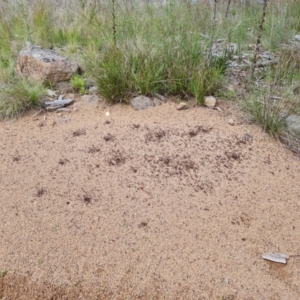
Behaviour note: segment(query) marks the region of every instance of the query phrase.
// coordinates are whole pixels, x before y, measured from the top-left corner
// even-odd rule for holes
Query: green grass
[[[81,94],[85,94],[86,92],[86,88],[85,79],[81,76],[77,74],[73,76],[70,81],[73,88],[73,89]]]
[[[0,118],[4,119],[5,118],[17,117],[23,114],[29,110],[42,105],[41,98],[46,95],[46,90],[42,84],[30,81],[26,79],[22,78],[21,79],[17,79],[10,83],[6,85],[0,93]]]
[[[282,133],[285,128],[285,117],[288,115],[286,111],[282,116],[282,113],[285,107],[285,102],[281,100],[272,99],[269,94],[262,94],[260,93],[248,99],[244,99],[241,104],[245,111],[249,113],[250,119],[253,122],[259,125],[267,132],[272,136],[278,137]]]

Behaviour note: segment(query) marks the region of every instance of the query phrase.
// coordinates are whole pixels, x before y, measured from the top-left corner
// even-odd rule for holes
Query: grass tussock
[[[2,92],[0,94],[0,118],[6,118],[17,117],[23,114],[27,111],[41,105],[40,99],[46,94],[46,91],[42,84],[30,81],[26,79],[22,78],[14,81],[6,85]]]
[[[271,135],[277,137],[281,134],[285,127],[285,118],[287,115],[287,110],[283,114],[283,110],[285,107],[285,102],[280,99],[274,99],[269,95],[264,95],[260,94],[248,99],[243,101],[242,105],[249,114],[251,120],[259,125],[266,131]]]

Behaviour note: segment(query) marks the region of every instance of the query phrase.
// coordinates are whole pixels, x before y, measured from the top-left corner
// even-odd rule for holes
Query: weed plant
[[[73,76],[70,81],[73,88],[73,89],[81,94],[85,94],[86,92],[86,88],[85,79],[81,76],[77,74]]]

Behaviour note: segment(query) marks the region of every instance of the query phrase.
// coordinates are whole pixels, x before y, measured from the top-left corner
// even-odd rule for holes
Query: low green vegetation
[[[81,76],[77,74],[73,76],[70,81],[73,88],[73,89],[81,94],[85,94],[86,92],[86,86],[85,79]]]
[[[2,270],[0,273],[0,277],[5,277],[8,271],[6,270]]]
[[[41,105],[42,103],[42,97],[46,95],[46,90],[42,84],[34,82],[23,78],[20,78],[13,81],[6,85],[0,93],[0,118],[6,118],[17,117],[23,114],[29,110]]]
[[[184,99],[194,99],[201,106],[205,96],[218,95],[233,100],[237,94],[234,90],[225,90],[228,83],[228,62],[234,54],[243,60],[243,53],[250,53],[248,60],[253,61],[255,47],[262,18],[263,6],[254,1],[244,4],[239,1],[232,1],[226,18],[227,1],[215,1],[216,9],[206,1],[199,0],[194,4],[188,1],[178,0],[168,0],[165,6],[158,2],[134,1],[121,2],[111,0],[101,1],[73,0],[69,2],[17,0],[0,3],[0,99],[1,117],[16,117],[38,104],[45,91],[41,85],[16,78],[14,70],[18,53],[26,41],[48,48],[52,48],[63,55],[75,60],[81,65],[84,71],[84,77],[77,75],[71,79],[72,88],[83,95],[86,91],[86,82],[97,83],[99,93],[111,102],[128,102],[135,94],[151,95],[156,93],[175,96]],[[261,68],[252,79],[248,69],[242,70],[246,73],[244,77],[247,90],[241,98],[243,107],[264,129],[275,135],[283,125],[283,111],[300,112],[300,106],[293,92],[299,84],[300,75],[300,51],[282,47],[300,33],[300,2],[295,0],[279,1],[268,1],[266,9],[259,49],[272,52],[279,59],[279,63]],[[212,46],[218,43],[219,38],[236,45],[234,51],[225,51],[220,56],[215,56]],[[274,91],[285,100],[279,104],[270,99]]]

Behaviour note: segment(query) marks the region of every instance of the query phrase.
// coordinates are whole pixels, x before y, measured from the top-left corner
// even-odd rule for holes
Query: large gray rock
[[[291,115],[286,118],[286,124],[289,131],[291,133],[296,136],[300,137],[300,116],[296,115]]]
[[[28,46],[21,50],[18,57],[17,66],[17,70],[19,75],[33,79],[44,83],[48,82],[55,86],[58,82],[67,81],[70,79],[72,75],[78,72],[80,68],[77,63],[69,61],[68,59],[61,56],[59,54],[52,50],[43,49],[42,47],[28,45]]]

